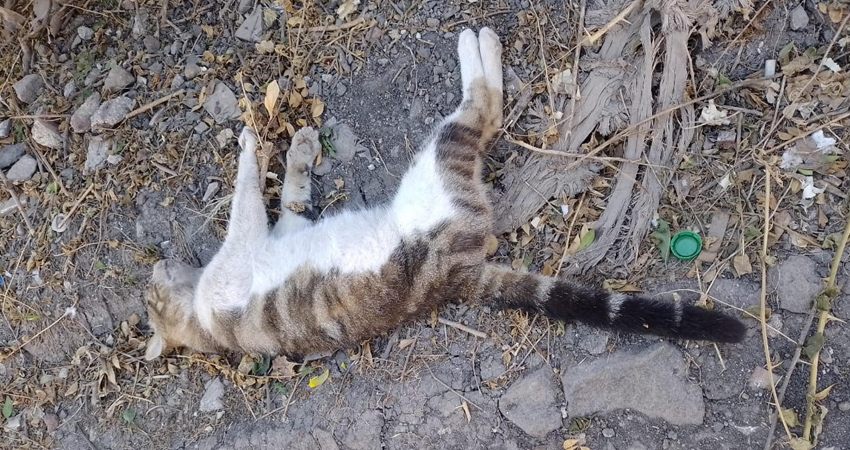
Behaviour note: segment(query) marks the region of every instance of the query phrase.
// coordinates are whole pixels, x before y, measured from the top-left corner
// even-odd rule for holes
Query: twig
[[[635,0],[600,29],[584,39],[581,43],[593,44],[605,34],[621,22],[625,20],[626,16],[632,12],[641,2],[641,0]],[[579,26],[582,26],[581,22]]]
[[[0,356],[0,363],[4,362],[16,353],[21,350],[24,346],[38,338],[40,336],[48,331],[58,323],[65,318],[70,316],[72,317],[76,315],[76,309],[75,305],[70,307],[66,308],[63,314],[53,322],[45,328],[37,333],[31,338],[17,346],[8,353],[4,355]]]
[[[93,189],[95,184],[90,184],[84,192],[77,200],[74,204],[71,209],[59,225],[59,229],[63,229],[76,211],[81,204]]]
[[[845,248],[850,237],[850,218],[848,218],[842,238],[837,248],[835,256],[832,262],[830,274],[823,291],[815,300],[815,306],[819,311],[818,325],[816,335],[823,336],[826,324],[829,320],[829,313],[832,301],[838,296],[840,289],[836,285],[835,281],[837,274]],[[807,405],[803,431],[803,439],[811,443],[812,441],[812,427],[815,405],[815,395],[817,391],[817,385],[819,358],[821,349],[817,349],[811,361],[810,376],[806,398]]]
[[[19,198],[16,193],[14,188],[6,177],[2,170],[0,170],[0,180],[10,195],[18,210],[31,236],[35,234],[35,231],[27,215]]]
[[[327,32],[338,31],[348,29],[356,26],[366,21],[362,15],[361,17],[345,23],[337,25],[332,25],[316,26],[310,27],[305,30],[308,32]]]
[[[150,102],[132,111],[125,116],[123,120],[128,120],[151,109],[152,109],[161,104],[166,102],[172,98],[176,96],[182,95],[185,91],[181,89],[170,94],[164,96],[156,100]]]
[[[432,376],[434,380],[462,399],[466,401],[480,411],[484,411],[483,409],[473,402],[438,378],[435,375],[429,365],[426,361],[425,365],[429,372]]]
[[[782,423],[789,441],[793,438],[788,425],[782,413],[781,404],[779,400],[774,381],[772,360],[770,354],[767,331],[766,314],[767,278],[767,270],[766,261],[768,249],[768,242],[770,227],[770,208],[767,199],[769,199],[771,194],[771,181],[770,177],[771,173],[768,167],[765,167],[765,194],[764,217],[764,227],[763,240],[761,254],[761,287],[759,320],[761,325],[762,341],[771,391],[775,404],[777,414]]]
[[[487,334],[478,330],[471,328],[460,323],[456,322],[440,317],[438,317],[438,322],[443,324],[460,330],[481,338],[485,339],[489,338]]]
[[[305,377],[301,376],[303,377],[298,378],[293,388],[288,397],[285,405],[281,407],[275,409],[255,419],[255,422],[259,421],[282,410],[282,417],[281,421],[285,421],[288,408],[291,403],[292,398],[297,388],[301,381]]]
[[[573,63],[572,84],[575,90],[570,100],[570,111],[565,134],[565,140],[571,137],[577,102],[580,94],[580,88],[578,84],[578,69],[583,41],[579,39],[574,50]],[[578,29],[576,35],[581,36],[585,34],[584,23],[584,18],[586,10],[586,0],[581,0],[579,15],[579,19],[577,25]]]

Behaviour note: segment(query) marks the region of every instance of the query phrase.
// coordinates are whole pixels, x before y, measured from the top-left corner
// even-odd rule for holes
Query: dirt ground
[[[796,128],[806,141],[818,125],[837,141],[831,166],[798,171],[815,177],[817,197],[805,199],[805,177],[781,174],[770,201],[779,228],[772,228],[766,291],[770,309],[768,341],[777,388],[786,380],[799,342],[814,333],[812,301],[829,275],[836,239],[848,217],[841,205],[849,189],[843,128],[847,106],[841,99],[803,119],[777,120],[761,89],[733,91],[715,98],[738,122],[696,127],[698,138],[671,167],[677,173],[652,220],[714,236],[714,220],[730,220],[705,247],[718,248],[718,257],[702,262],[664,261],[652,239],[645,237],[631,259],[606,258],[580,278],[625,292],[638,289],[678,301],[707,303],[745,318],[750,331],[742,344],[716,345],[618,334],[514,312],[452,304],[430,318],[298,367],[294,377],[271,355],[172,355],[155,362],[143,361],[147,326],[143,289],[156,260],[174,256],[202,266],[214,256],[223,235],[236,166],[236,138],[245,120],[254,123],[283,152],[292,128],[323,125],[326,152],[314,173],[314,204],[325,214],[380,204],[390,199],[418,146],[460,100],[456,37],[463,27],[493,27],[505,45],[506,116],[518,110],[505,133],[534,147],[560,136],[534,136],[541,116],[555,116],[552,77],[573,66],[578,18],[607,22],[631,2],[365,0],[361,2],[219,1],[104,1],[55,3],[48,14],[64,13],[65,24],[33,33],[27,55],[17,40],[6,40],[0,73],[0,170],[25,172],[14,188],[28,217],[24,222],[7,190],[0,191],[0,346],[0,402],[4,402],[0,448],[125,449],[409,449],[762,449],[775,416],[760,323],[740,311],[758,314],[762,288],[759,251],[763,237],[764,173],[752,155],[761,138]],[[707,48],[696,33],[691,36],[688,99],[729,83],[762,76],[766,60],[819,55],[830,45],[833,64],[849,68],[841,3],[734,2]],[[500,233],[493,258],[522,270],[559,272],[562,254],[575,252],[612,193],[624,149],[615,143],[580,194],[542,196],[543,206],[521,226]],[[850,296],[842,293],[833,303],[818,367],[818,390],[833,386],[817,404],[826,409],[816,448],[850,449],[850,328]],[[496,198],[512,187],[505,181],[534,151],[501,139],[494,144],[486,175]],[[805,351],[790,378],[782,405],[803,423],[810,364]],[[132,106],[90,114],[78,114],[94,93],[105,101],[128,99]],[[17,34],[26,34],[41,2],[5,2],[26,20]],[[272,118],[262,104],[273,81],[282,92]],[[266,192],[273,221],[281,183],[270,177]],[[823,103],[829,82],[846,98],[845,78],[817,81]],[[850,256],[838,264],[838,286],[850,281]],[[788,448],[782,424],[776,427],[773,448]],[[600,64],[592,59],[577,65],[582,78]],[[281,158],[273,157],[268,170],[282,175]],[[605,141],[606,135],[592,135],[585,150]],[[696,184],[682,192],[683,172]],[[802,425],[790,423],[791,434],[802,435]],[[310,387],[327,370],[326,382]],[[584,53],[600,50],[588,43]]]

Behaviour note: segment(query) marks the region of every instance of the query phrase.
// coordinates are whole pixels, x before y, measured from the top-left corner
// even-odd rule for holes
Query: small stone
[[[10,119],[6,119],[0,123],[0,139],[4,139],[10,135],[11,131],[12,120]]]
[[[89,141],[84,168],[84,174],[92,173],[102,166],[107,161],[107,155],[112,143],[111,140],[105,140],[100,137],[94,137]]]
[[[433,18],[429,18],[427,19],[426,20],[426,25],[429,27],[434,28],[439,27],[440,23],[439,19]]]
[[[147,35],[143,40],[143,44],[147,52],[152,53],[158,52],[161,47],[160,41],[156,37],[152,35]]]
[[[252,42],[260,42],[262,38],[263,26],[263,7],[256,7],[247,17],[246,15],[244,22],[239,27],[235,33],[235,37],[242,40]]]
[[[22,423],[22,418],[20,414],[6,420],[3,428],[9,431],[16,432],[20,430]]]
[[[790,20],[790,28],[795,31],[798,31],[802,29],[807,27],[809,23],[809,17],[803,5],[799,5],[791,11]]]
[[[138,8],[138,11],[134,18],[133,26],[131,32],[133,36],[137,38],[145,34],[148,24],[148,14],[146,8]]]
[[[838,404],[838,409],[843,412],[845,412],[850,411],[850,401],[843,401]]]
[[[122,96],[102,103],[91,119],[91,125],[92,129],[107,128],[112,127],[121,122],[124,118],[131,110],[135,103],[134,100],[128,97]]]
[[[771,382],[771,374],[763,367],[757,366],[753,371],[748,381],[748,389],[755,391],[762,390],[766,390],[770,388]]]
[[[11,198],[1,203],[0,204],[0,217],[4,217],[17,211],[17,206],[13,199]],[[24,207],[27,203],[29,199],[25,196],[23,196],[18,198]]]
[[[19,100],[25,103],[32,103],[41,95],[45,88],[44,82],[40,75],[36,74],[31,74],[24,77],[16,83],[15,83],[13,87]]]
[[[244,14],[248,12],[251,8],[253,5],[253,0],[239,0],[238,7],[237,5],[237,10],[240,14]]]
[[[604,428],[602,431],[603,436],[607,438],[611,438],[615,436],[615,431],[611,428]]]
[[[67,98],[71,96],[75,93],[76,89],[76,84],[74,80],[72,80],[65,84],[65,85],[63,89],[63,95],[66,99]]]
[[[59,424],[59,419],[57,415],[52,413],[48,413],[44,415],[43,420],[47,429],[48,433],[51,433],[58,428]]]
[[[203,107],[207,111],[217,124],[221,124],[229,120],[236,119],[241,115],[241,111],[238,105],[238,100],[232,91],[222,82],[218,81],[212,94],[205,101]]]
[[[216,195],[220,188],[220,182],[213,182],[209,183],[206,189],[205,193],[203,197],[203,202],[208,202]]]
[[[48,122],[40,119],[36,119],[31,130],[31,134],[34,141],[43,146],[54,149],[62,149],[64,146],[64,140],[63,135],[59,132],[58,125],[52,122]]]
[[[120,155],[114,154],[112,154],[108,156],[106,160],[108,164],[112,165],[116,165],[123,161],[123,157]]]
[[[116,66],[110,70],[104,82],[103,88],[105,92],[119,91],[131,85],[136,81],[135,77],[122,67]]]
[[[199,408],[200,412],[211,412],[223,409],[222,399],[225,387],[219,378],[214,378],[207,383],[205,391],[200,401]]]
[[[578,343],[579,348],[586,351],[592,355],[598,355],[604,353],[607,349],[607,345],[609,337],[609,333],[604,330],[599,330],[584,326],[580,326],[579,331],[580,337]]]
[[[208,130],[209,130],[209,127],[205,122],[201,121],[194,128],[195,133],[200,134],[202,134]]]
[[[385,58],[379,58],[377,61],[377,63],[381,66],[385,66],[390,63],[389,59]]]
[[[72,130],[76,133],[84,133],[90,131],[91,127],[91,119],[100,106],[101,102],[101,97],[99,93],[95,92],[87,98],[83,104],[75,111],[70,120]]]
[[[718,433],[723,430],[723,429],[725,425],[721,422],[718,422],[714,424],[713,423],[712,428],[713,430]]]
[[[777,293],[781,308],[795,313],[807,313],[811,310],[813,300],[822,290],[823,282],[817,271],[817,265],[812,259],[801,255],[794,255],[769,270],[768,277],[771,289]]]
[[[187,62],[183,72],[183,76],[187,79],[190,80],[194,78],[201,73],[201,69],[199,65],[195,62]]]
[[[26,146],[22,143],[5,146],[0,150],[0,170],[4,169],[11,166],[21,158],[25,154]]]
[[[31,179],[37,168],[37,162],[34,157],[28,155],[24,155],[13,165],[11,167],[6,174],[7,180],[14,182],[21,182]]]
[[[84,41],[88,41],[92,39],[94,35],[94,30],[86,26],[80,26],[77,30],[77,34],[83,42]]]
[[[332,144],[335,150],[336,150],[332,157],[342,162],[348,162],[353,159],[358,150],[357,137],[351,127],[342,123],[334,123],[327,126],[331,128]]]
[[[671,345],[664,342],[638,353],[618,352],[608,356],[564,370],[561,377],[570,417],[580,417],[622,409],[632,409],[652,418],[660,418],[676,425],[701,424],[705,415],[705,408],[702,391],[687,379],[688,370],[680,351]]]
[[[180,88],[185,82],[185,79],[180,74],[176,74],[172,80],[171,85],[171,90],[176,90]]]
[[[561,412],[555,403],[557,387],[551,368],[545,366],[513,383],[504,395],[499,400],[499,409],[506,418],[531,436],[540,439],[562,426]]]
[[[346,85],[340,82],[336,86],[336,95],[338,96],[342,96],[347,92],[347,88]]]

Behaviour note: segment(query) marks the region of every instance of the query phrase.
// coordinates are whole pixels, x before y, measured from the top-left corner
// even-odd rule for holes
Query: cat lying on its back
[[[741,340],[746,330],[741,322],[726,315],[677,302],[668,303],[637,296],[601,292],[537,274],[512,272],[509,267],[486,263],[485,238],[492,233],[492,212],[481,179],[482,157],[502,121],[502,81],[501,48],[497,35],[486,27],[477,35],[469,29],[460,34],[458,48],[464,97],[458,109],[442,123],[406,173],[391,204],[362,211],[346,211],[315,223],[285,207],[273,230],[269,230],[258,177],[255,133],[246,127],[239,138],[240,156],[229,227],[224,244],[208,266],[200,269],[167,259],[156,264],[146,293],[150,322],[155,332],[148,344],[146,357],[153,360],[171,348],[186,346],[200,351],[219,352],[227,350],[300,356],[348,347],[425,314],[449,301],[470,301],[541,313],[559,320],[584,322],[593,326],[679,338],[732,342]],[[288,153],[281,205],[302,204],[310,212],[310,169],[320,149],[317,132],[307,127],[296,133]]]

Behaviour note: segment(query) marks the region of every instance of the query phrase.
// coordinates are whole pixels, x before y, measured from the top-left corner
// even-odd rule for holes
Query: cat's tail
[[[541,313],[554,319],[570,322],[578,321],[591,326],[634,333],[649,334],[667,337],[732,343],[741,341],[744,337],[746,329],[742,322],[726,314],[676,302],[670,302],[638,295],[606,292],[592,289],[553,278],[531,273],[516,273],[501,265],[489,264],[485,268],[482,300],[498,307],[518,309]]]

